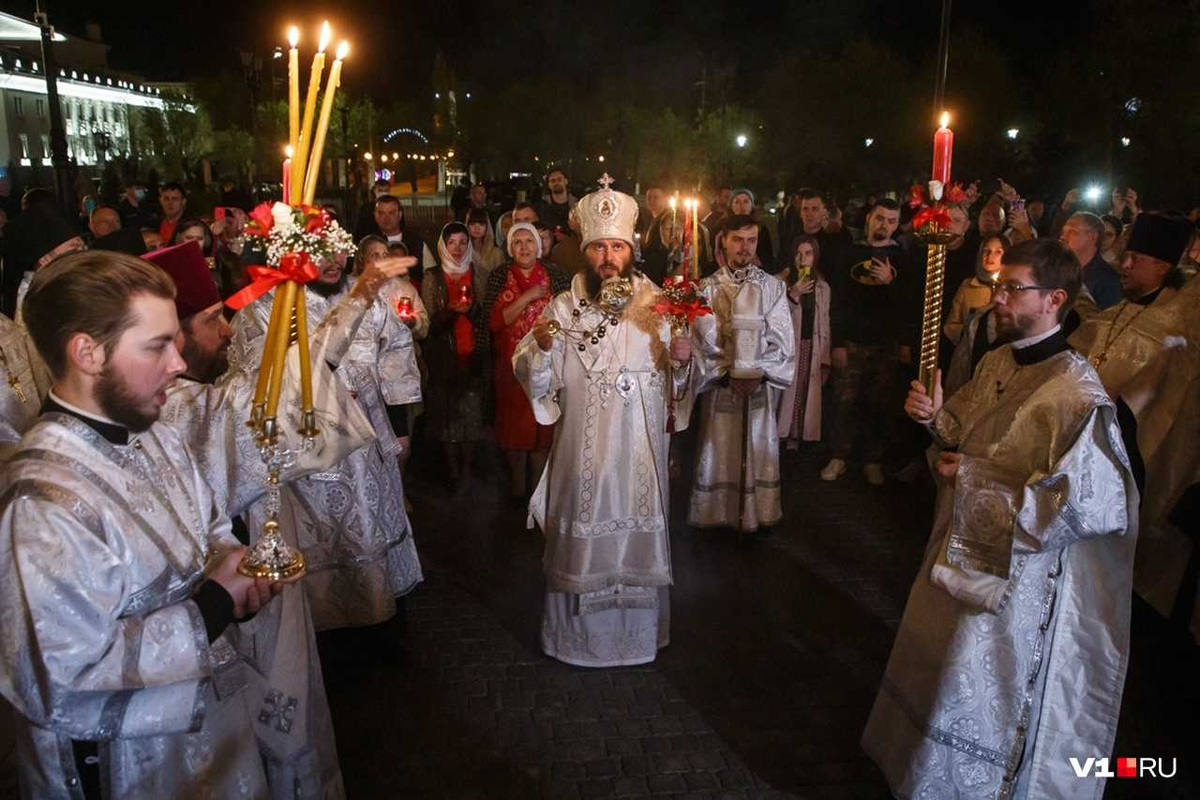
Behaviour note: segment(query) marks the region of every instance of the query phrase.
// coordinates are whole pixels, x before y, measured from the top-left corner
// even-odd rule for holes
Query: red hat
[[[218,290],[198,242],[189,241],[145,254],[143,258],[164,270],[172,278],[177,290],[175,301],[178,317],[181,321],[222,301]]]

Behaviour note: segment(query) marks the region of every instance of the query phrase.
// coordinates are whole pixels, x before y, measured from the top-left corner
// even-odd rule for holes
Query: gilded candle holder
[[[941,329],[942,306],[945,278],[946,246],[955,239],[955,235],[940,229],[937,223],[930,223],[929,227],[917,235],[927,246],[927,266],[923,304],[918,379],[932,398],[935,385]]]

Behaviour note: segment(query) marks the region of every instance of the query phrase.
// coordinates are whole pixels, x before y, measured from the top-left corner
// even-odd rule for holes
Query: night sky
[[[336,2],[217,3],[213,4],[48,1],[52,21],[69,33],[82,34],[89,19],[100,23],[113,66],[137,72],[152,80],[183,80],[240,68],[239,51],[256,48],[264,55],[283,42],[287,24],[294,22],[313,32],[324,17],[354,45],[353,64],[346,67],[346,87],[370,93],[380,100],[423,98],[436,49],[440,48],[457,68],[459,82],[481,90],[517,80],[528,70],[549,70],[570,80],[593,81],[609,72],[627,74],[642,67],[670,62],[674,54],[705,52],[717,59],[736,58],[740,81],[750,82],[780,54],[800,43],[827,48],[862,32],[916,59],[935,50],[940,0],[883,3],[870,0],[817,0],[813,2],[717,2],[713,0],[668,5],[637,0],[607,0],[603,3],[436,2],[343,0]],[[1000,2],[959,2],[953,13],[954,27],[971,26],[993,36],[1021,78],[1036,80],[1038,66],[1068,38],[1099,22],[1086,12],[1090,3]],[[31,17],[33,2],[4,2],[4,10]]]

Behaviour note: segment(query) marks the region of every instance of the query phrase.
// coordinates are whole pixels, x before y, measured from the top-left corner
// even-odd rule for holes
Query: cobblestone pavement
[[[452,494],[415,463],[409,489],[417,506],[414,523],[428,581],[408,598],[408,656],[398,662],[382,659],[367,648],[322,647],[347,792],[354,798],[539,798],[658,797],[717,798],[886,798],[886,785],[858,744],[928,534],[928,492],[894,483],[875,491],[853,472],[832,485],[815,477],[824,459],[804,454],[785,460],[785,477],[795,489],[785,499],[785,520],[772,537],[740,549],[729,533],[673,529],[672,643],[645,667],[597,670],[570,667],[541,656],[537,637],[542,595],[540,535],[525,529],[523,513],[505,505],[499,480]],[[1140,608],[1135,610],[1134,648],[1115,755],[1179,758],[1179,776],[1170,781],[1110,780],[1107,797],[1200,797],[1191,721],[1198,704],[1196,650],[1173,645],[1153,616]],[[686,480],[676,481],[672,519],[684,519]]]

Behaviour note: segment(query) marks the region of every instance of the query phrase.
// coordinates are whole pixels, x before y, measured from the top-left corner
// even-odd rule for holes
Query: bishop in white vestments
[[[672,582],[668,521],[668,416],[673,413],[676,430],[686,427],[692,399],[691,387],[699,375],[688,338],[672,338],[668,321],[653,310],[659,292],[650,280],[632,270],[636,199],[610,189],[605,175],[602,189],[581,199],[574,213],[581,229],[583,250],[590,267],[574,277],[570,290],[555,297],[513,355],[514,374],[530,398],[537,422],[557,426],[547,465],[530,503],[530,517],[543,531],[546,543],[543,563],[547,584],[541,636],[544,653],[570,664],[599,667],[649,663],[669,640],[668,588]]]

